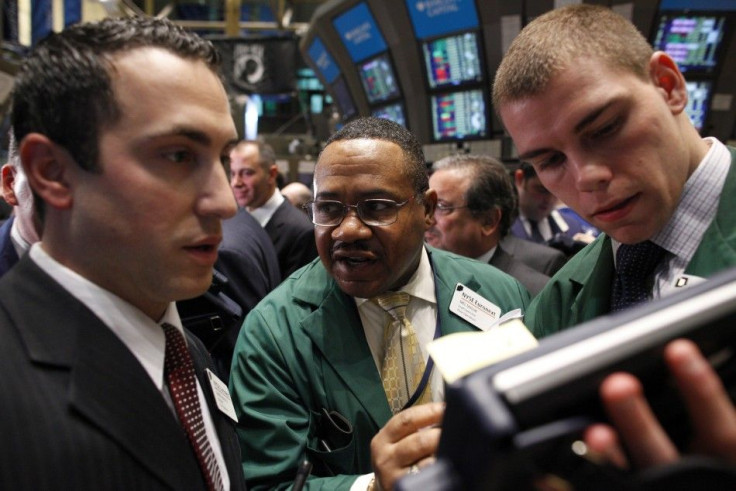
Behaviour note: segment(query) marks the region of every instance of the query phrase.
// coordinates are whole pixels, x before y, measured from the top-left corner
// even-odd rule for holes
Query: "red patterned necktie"
[[[207,437],[197,392],[196,379],[193,362],[182,334],[177,328],[165,322],[162,326],[166,337],[165,352],[165,373],[172,398],[179,420],[187,435],[196,456],[209,490],[223,490],[223,486],[219,468],[214,453]]]

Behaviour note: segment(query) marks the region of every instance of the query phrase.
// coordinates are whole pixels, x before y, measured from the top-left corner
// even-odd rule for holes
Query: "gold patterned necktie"
[[[402,292],[387,292],[371,299],[389,314],[390,319],[384,330],[384,358],[381,370],[382,381],[391,410],[395,414],[402,410],[420,383],[425,370],[425,364],[414,327],[406,316],[406,309],[410,298],[409,294]],[[416,404],[429,402],[431,394],[428,383]]]

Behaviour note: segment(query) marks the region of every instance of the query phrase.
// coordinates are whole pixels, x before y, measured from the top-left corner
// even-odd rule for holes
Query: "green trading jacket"
[[[537,337],[542,337],[610,312],[610,295],[614,272],[611,238],[602,233],[595,241],[577,254],[556,274],[533,301],[525,318],[525,323]],[[731,152],[731,164],[721,196],[716,216],[704,235],[700,245],[684,272],[689,275],[708,277],[720,271],[736,265],[736,185],[736,149],[728,147]]]
[[[239,335],[233,360],[230,390],[239,420],[238,430],[243,456],[243,466],[249,489],[283,489],[293,482],[299,462],[306,458],[315,465],[306,489],[348,489],[359,475],[372,472],[369,446],[372,438],[391,416],[379,374],[368,346],[354,300],[342,292],[317,259],[294,274],[270,294],[249,314]],[[529,294],[517,281],[494,267],[463,257],[428,248],[434,272],[442,334],[472,330],[476,328],[447,310],[458,281],[501,308],[502,314],[518,308],[524,310],[529,300]],[[334,445],[331,452],[320,449],[318,442],[329,426],[320,414],[322,408],[340,413],[353,425],[353,435]]]

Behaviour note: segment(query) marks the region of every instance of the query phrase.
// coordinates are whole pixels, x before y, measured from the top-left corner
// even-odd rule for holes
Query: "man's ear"
[[[482,228],[481,228],[483,236],[489,236],[496,232],[500,224],[501,218],[501,210],[497,207],[484,213],[482,219]]]
[[[0,171],[2,178],[2,196],[7,203],[13,207],[18,206],[18,201],[14,191],[14,186],[16,170],[10,163],[5,163]]]
[[[685,110],[687,103],[687,91],[685,79],[677,66],[676,62],[667,54],[657,50],[650,59],[649,66],[650,77],[655,86],[663,94],[665,99],[673,114],[678,114]]]
[[[67,151],[42,134],[30,133],[22,141],[19,146],[19,154],[30,185],[36,195],[51,207],[58,209],[65,209],[70,207],[72,203],[72,196],[71,187],[68,181],[70,165],[76,165]]]
[[[524,175],[523,170],[517,168],[514,172],[514,181],[517,188],[519,188],[523,187],[524,179]]]
[[[424,193],[422,202],[425,209],[425,224],[427,228],[434,226],[435,222],[434,214],[438,199],[436,191],[433,189],[429,189]]]

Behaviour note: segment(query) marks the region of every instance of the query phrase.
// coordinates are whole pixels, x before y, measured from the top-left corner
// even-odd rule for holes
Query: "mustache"
[[[331,253],[342,252],[348,252],[360,251],[362,252],[371,250],[368,244],[362,241],[354,242],[350,243],[338,241],[334,243],[331,249]]]

